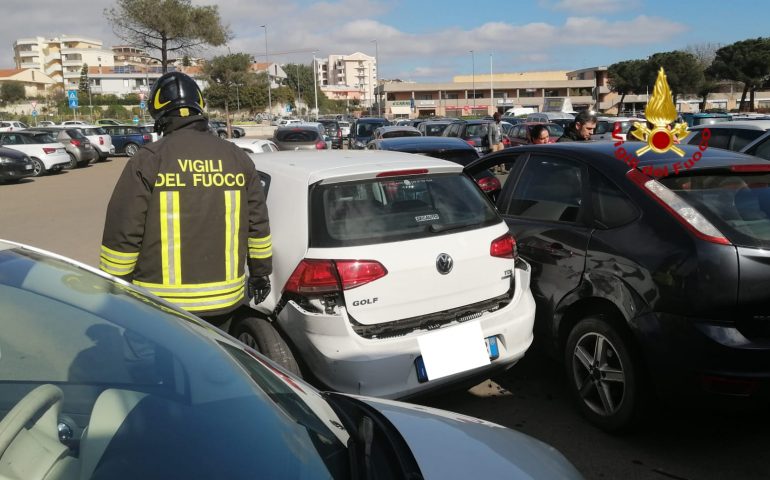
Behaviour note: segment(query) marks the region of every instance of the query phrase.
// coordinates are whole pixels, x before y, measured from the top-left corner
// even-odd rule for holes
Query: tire
[[[130,157],[134,156],[138,151],[139,148],[137,144],[133,143],[129,143],[125,146],[124,150],[126,154]]]
[[[218,133],[219,138],[223,139],[227,139],[227,133],[223,131]]]
[[[46,174],[47,170],[46,170],[45,166],[41,160],[35,157],[30,157],[33,164],[33,177],[39,177]]]
[[[234,139],[235,137],[236,139],[241,137],[240,133],[239,132],[234,130],[232,133]]]
[[[577,323],[570,333],[565,347],[564,356],[568,388],[575,404],[585,418],[598,427],[611,432],[624,430],[634,427],[642,417],[647,405],[647,392],[642,365],[634,351],[634,346],[626,332],[618,330],[603,315],[594,315],[586,318]]]
[[[235,325],[234,335],[237,339],[246,345],[261,353],[284,368],[297,376],[302,377],[301,372],[297,362],[289,346],[271,322],[264,319],[256,317],[244,317]]]
[[[78,163],[76,158],[72,153],[68,153],[68,154],[70,158],[70,162],[68,166],[68,168],[72,169],[76,169],[78,167]]]

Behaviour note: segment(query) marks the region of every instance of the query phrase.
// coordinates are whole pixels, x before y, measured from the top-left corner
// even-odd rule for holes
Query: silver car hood
[[[425,479],[503,478],[510,479],[583,479],[581,475],[558,450],[534,438],[499,425],[472,417],[433,408],[387,400],[355,396],[359,400],[379,410],[398,430],[411,449]]]

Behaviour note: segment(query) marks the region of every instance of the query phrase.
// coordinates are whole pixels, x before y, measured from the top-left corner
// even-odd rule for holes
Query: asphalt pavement
[[[524,432],[557,448],[589,479],[770,479],[770,409],[740,411],[729,409],[712,410],[696,405],[660,408],[639,431],[623,435],[609,435],[591,426],[578,415],[569,402],[561,367],[535,350],[531,350],[520,363],[505,375],[482,384],[469,391],[456,391],[413,401],[478,417]],[[59,253],[91,265],[97,265],[106,205],[128,157],[112,157],[108,161],[55,175],[23,180],[18,184],[0,185],[0,238],[22,242]]]

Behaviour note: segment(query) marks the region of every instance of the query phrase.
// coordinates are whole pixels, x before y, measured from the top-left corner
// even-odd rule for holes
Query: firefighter
[[[270,291],[269,275],[272,270],[272,246],[265,197],[259,176],[250,158],[238,147],[209,133],[202,94],[194,79],[180,72],[171,72],[159,77],[148,97],[148,109],[155,121],[155,130],[163,135],[160,140],[146,145],[129,160],[116,185],[108,206],[101,248],[100,269],[145,288],[156,295],[224,329],[233,312],[253,297],[256,303],[263,301]],[[248,280],[244,265],[248,264]]]

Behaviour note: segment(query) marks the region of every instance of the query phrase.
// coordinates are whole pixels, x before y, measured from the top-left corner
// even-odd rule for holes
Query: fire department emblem
[[[687,123],[678,123],[672,126],[677,117],[677,113],[664,70],[662,67],[659,71],[652,95],[645,110],[645,115],[648,122],[652,124],[652,128],[640,122],[635,122],[635,129],[631,132],[637,139],[648,144],[637,150],[636,154],[640,156],[651,150],[657,153],[664,153],[670,150],[683,157],[685,152],[675,145],[681,140],[688,135]]]

